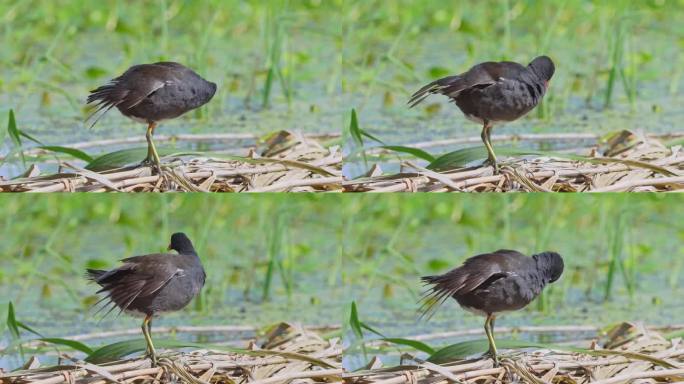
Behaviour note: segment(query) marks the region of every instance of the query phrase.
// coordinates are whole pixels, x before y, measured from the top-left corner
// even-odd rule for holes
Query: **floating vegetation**
[[[664,335],[638,324],[623,323],[608,330],[606,338],[599,343],[595,339],[587,349],[563,346],[556,346],[512,341],[508,348],[525,348],[525,350],[507,351],[499,367],[494,367],[491,359],[485,357],[465,359],[486,348],[486,340],[456,344],[439,350],[424,360],[407,353],[402,354],[402,364],[394,367],[383,367],[378,357],[372,360],[370,366],[361,371],[346,373],[343,378],[349,383],[399,384],[404,383],[463,383],[467,382],[488,383],[594,383],[598,384],[639,382],[643,383],[672,382],[684,380],[684,345],[681,332]]]
[[[25,177],[9,180],[0,180],[0,191],[19,192],[105,192],[109,191],[132,192],[163,192],[167,191],[200,192],[305,192],[326,191],[340,189],[341,181],[342,155],[338,146],[333,145],[326,147],[317,140],[298,133],[282,131],[272,134],[266,141],[264,150],[258,154],[253,149],[248,156],[242,157],[200,152],[162,153],[163,166],[161,175],[154,174],[149,166],[128,166],[143,157],[143,149],[128,149],[107,154],[93,160],[85,167],[80,167],[70,162],[60,162],[60,173],[43,176],[37,167],[32,167]]]
[[[631,191],[671,191],[684,189],[684,152],[678,140],[667,145],[657,139],[624,131],[609,136],[604,145],[597,143],[590,147],[565,152],[553,152],[497,147],[497,153],[510,157],[502,163],[500,174],[493,174],[492,167],[467,167],[486,156],[483,148],[467,148],[448,153],[440,157],[428,158],[426,151],[420,156],[411,153],[420,160],[430,161],[426,167],[418,165],[417,161],[407,160],[400,156],[410,152],[403,148],[394,150],[383,147],[384,151],[394,152],[396,157],[400,158],[401,172],[386,175],[379,166],[373,167],[366,177],[345,181],[344,185],[345,191],[368,192],[408,192],[413,191],[436,192],[461,191],[466,192],[506,192],[510,191],[533,192],[606,192]],[[562,135],[555,140],[562,140]]]
[[[343,371],[341,367],[342,351],[338,338],[326,339],[314,332],[297,325],[282,323],[270,329],[261,343],[251,342],[248,348],[241,350],[216,346],[187,345],[196,349],[185,352],[175,351],[162,353],[157,367],[151,367],[149,359],[137,358],[113,361],[96,365],[89,356],[86,360],[75,359],[65,353],[59,354],[63,361],[59,366],[42,367],[36,358],[29,359],[24,369],[8,373],[0,372],[0,383],[33,383],[50,384],[84,382],[102,384],[112,382],[156,383],[160,382],[219,383],[288,383],[294,380],[298,383],[310,383],[322,381],[340,381]],[[113,344],[108,347],[114,347],[119,345]],[[96,354],[107,347],[102,347]]]

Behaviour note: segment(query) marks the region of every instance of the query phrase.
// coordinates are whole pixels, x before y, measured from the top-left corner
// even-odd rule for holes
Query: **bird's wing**
[[[87,99],[87,104],[96,103],[96,108],[86,121],[97,115],[90,127],[96,125],[100,118],[105,115],[108,111],[114,107],[120,107],[124,109],[129,109],[134,107],[158,90],[173,83],[173,80],[161,76],[154,71],[152,65],[137,65],[130,68],[122,75],[111,80],[110,82],[91,91]],[[162,66],[166,72],[170,68]]]
[[[433,315],[440,305],[450,297],[469,293],[480,287],[488,285],[499,279],[510,275],[505,264],[501,262],[501,255],[511,256],[517,262],[518,256],[526,257],[518,252],[509,250],[499,250],[495,252],[474,256],[466,260],[463,265],[444,274],[433,276],[426,276],[421,278],[425,285],[430,285],[421,298],[422,305],[419,309],[420,317],[429,318]]]
[[[519,72],[526,69],[522,65],[512,62],[486,62],[474,66],[466,72],[458,75],[445,77],[437,80],[425,86],[412,95],[408,103],[410,108],[415,106],[420,103],[431,94],[441,94],[453,98],[457,97],[459,93],[467,89],[474,88],[486,88],[497,83],[502,81],[506,78],[515,78]]]
[[[109,300],[100,310],[111,305],[105,316],[111,312],[114,308],[119,307],[120,313],[126,310],[135,299],[152,295],[163,287],[174,278],[183,275],[184,271],[168,263],[160,263],[162,259],[173,256],[156,254],[132,257],[123,260],[124,265],[100,275],[95,281],[103,287],[97,293],[106,293],[106,296],[100,301]],[[143,268],[143,260],[148,268]]]

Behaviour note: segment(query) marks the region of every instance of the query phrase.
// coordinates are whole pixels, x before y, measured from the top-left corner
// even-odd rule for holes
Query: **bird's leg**
[[[157,124],[156,122],[149,122],[147,130],[146,137],[148,145],[148,151],[145,163],[154,163],[155,166],[159,174],[161,175],[161,164],[160,159],[155,146],[152,139],[154,132],[154,130]]]
[[[488,158],[486,162],[492,165],[494,169],[494,173],[498,173],[497,161],[491,142],[491,132],[492,126],[491,122],[485,120],[484,123],[482,132],[481,137],[486,148],[488,153]]]
[[[146,315],[142,325],[142,329],[143,333],[147,346],[146,356],[151,358],[152,362],[152,366],[156,366],[157,362],[156,357],[156,351],[153,344],[151,336],[151,321],[152,315]]]
[[[495,318],[494,314],[488,314],[485,323],[485,331],[488,339],[489,345],[489,349],[488,353],[494,361],[494,365],[498,367],[499,361],[498,363],[497,351],[494,340],[493,331],[493,326]]]

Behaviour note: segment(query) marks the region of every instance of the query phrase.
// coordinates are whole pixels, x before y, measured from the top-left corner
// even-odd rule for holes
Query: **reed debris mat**
[[[176,154],[162,157],[162,171],[160,175],[149,166],[138,165],[95,172],[67,162],[60,163],[60,173],[42,176],[39,171],[31,172],[25,177],[9,180],[0,180],[0,192],[107,192],[111,191],[126,192],[317,192],[341,190],[342,155],[339,146],[326,147],[316,140],[297,133],[281,131],[270,138],[260,153],[253,150],[245,157],[192,154]]]
[[[655,192],[684,191],[684,153],[681,143],[668,146],[658,139],[623,131],[606,142],[603,149],[595,146],[557,155],[536,154],[529,156],[501,157],[499,161],[499,173],[495,175],[491,166],[445,170],[419,166],[413,161],[405,160],[401,162],[401,172],[396,174],[385,174],[377,167],[364,177],[343,182],[344,190],[350,192],[564,192]]]
[[[36,361],[29,362],[28,369],[2,374],[0,371],[0,383],[5,384],[24,383],[47,384],[74,383],[104,384],[109,383],[241,383],[259,384],[340,382],[343,371],[341,367],[342,349],[338,338],[326,340],[317,334],[297,325],[282,323],[270,330],[263,343],[258,346],[254,343],[247,348],[250,353],[233,352],[229,353],[220,350],[202,349],[189,352],[177,352],[161,351],[157,367],[152,367],[149,359],[141,358],[131,359],[98,365],[76,360],[58,366],[48,367],[40,367],[40,363]]]
[[[406,354],[402,357],[411,363],[395,367],[382,367],[380,362],[376,360],[374,366],[368,369],[343,375],[346,383],[371,383],[378,384],[425,383],[436,384],[457,383],[500,384],[517,383],[602,384],[683,382],[684,378],[684,343],[681,337],[666,338],[661,334],[638,324],[623,323],[611,329],[601,344],[596,343],[584,352],[563,350],[537,349],[518,351],[500,351],[500,367],[494,367],[492,359],[484,357],[441,364],[425,361]]]

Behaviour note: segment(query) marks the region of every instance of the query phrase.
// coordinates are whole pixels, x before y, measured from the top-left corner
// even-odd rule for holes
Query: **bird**
[[[158,62],[156,63],[135,65],[126,70],[122,75],[91,91],[87,99],[87,104],[95,104],[95,109],[87,120],[97,116],[91,125],[91,129],[111,108],[116,107],[123,115],[136,121],[147,124],[147,130],[146,137],[148,145],[148,152],[143,164],[153,164],[161,175],[161,163],[152,139],[157,124],[165,120],[172,119],[208,103],[214,95],[217,89],[217,85],[204,79],[191,69],[177,62]]]
[[[555,65],[548,56],[539,56],[532,60],[526,67],[518,63],[508,61],[479,63],[463,73],[438,79],[426,85],[412,95],[408,103],[411,109],[433,94],[439,94],[447,96],[455,103],[468,119],[483,125],[481,137],[488,153],[487,163],[493,166],[494,172],[498,173],[497,160],[491,142],[491,131],[494,124],[513,121],[525,115],[538,105],[544,96],[555,71]]]
[[[557,281],[562,275],[564,268],[563,258],[557,253],[549,251],[535,254],[530,257],[513,250],[502,249],[491,253],[480,254],[469,258],[460,266],[441,275],[425,276],[420,279],[428,287],[421,300],[422,304],[419,310],[421,317],[431,317],[439,307],[450,297],[454,298],[464,310],[486,317],[484,327],[489,345],[488,353],[498,366],[497,352],[493,331],[496,316],[500,313],[522,309],[535,299],[542,291],[546,285]]]
[[[87,269],[87,278],[102,287],[96,294],[105,294],[99,302],[105,303],[100,310],[110,307],[105,316],[117,308],[122,312],[136,316],[143,316],[142,331],[147,346],[145,355],[151,359],[154,366],[157,362],[156,353],[151,336],[152,317],[164,312],[178,311],[186,306],[201,290],[205,283],[206,273],[191,241],[185,234],[180,232],[172,234],[168,250],[174,250],[179,254],[151,254],[126,258],[120,261],[124,263],[116,269],[107,270]]]

